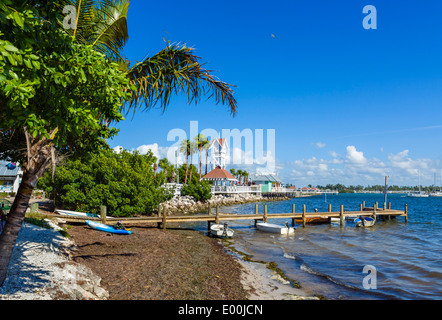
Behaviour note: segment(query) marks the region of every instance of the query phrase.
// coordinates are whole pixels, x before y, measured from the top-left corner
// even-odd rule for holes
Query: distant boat
[[[210,230],[210,234],[213,236],[220,238],[229,238],[233,237],[234,231],[228,227],[227,223],[223,223],[225,224],[215,224],[211,225]]]
[[[416,197],[423,198],[429,197],[430,196],[426,193],[422,191],[421,191],[420,174],[420,170],[418,174],[419,180],[419,192],[417,193],[409,193],[408,196],[412,197]]]
[[[132,231],[127,229],[118,229],[112,226],[100,223],[94,221],[86,220],[86,224],[90,227],[96,230],[101,231],[107,232],[115,234],[126,235],[128,235],[132,234]]]
[[[265,223],[257,223],[257,229],[261,231],[272,233],[283,234],[293,234],[295,230],[293,227],[289,227],[288,223],[285,224],[285,226],[275,224]]]
[[[354,221],[357,227],[370,227],[374,225],[376,220],[370,217],[365,217],[361,216],[357,218]]]
[[[442,197],[442,191],[435,191],[437,192],[433,192],[428,195],[431,197]]]
[[[419,193],[410,193],[409,196],[411,197],[415,197],[424,198],[429,197],[429,194],[427,194],[421,191],[417,192]]]

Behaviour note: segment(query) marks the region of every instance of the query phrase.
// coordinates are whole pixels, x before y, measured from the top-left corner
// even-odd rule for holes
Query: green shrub
[[[198,201],[206,201],[210,199],[211,199],[212,195],[211,190],[211,186],[210,182],[204,181],[199,181],[201,182],[191,183],[182,187],[181,191],[181,195],[184,196],[188,195],[193,197]]]
[[[54,180],[52,180],[50,171],[39,181],[38,188],[47,192],[50,198],[55,200],[56,208],[100,214],[100,206],[105,205],[109,215],[117,217],[128,217],[136,215],[147,215],[156,210],[159,204],[172,198],[173,194],[162,187],[165,181],[164,175],[154,175],[153,163],[157,160],[150,151],[144,156],[136,152],[132,153],[124,150],[118,154],[109,149],[90,156],[89,160],[75,159],[68,160],[57,168]]]

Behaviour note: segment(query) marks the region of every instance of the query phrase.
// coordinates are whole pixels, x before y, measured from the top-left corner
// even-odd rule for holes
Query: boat
[[[74,211],[64,210],[56,209],[55,212],[61,215],[70,216],[87,217],[95,218],[99,218],[99,215],[91,213],[78,212]]]
[[[442,192],[440,191],[435,191],[437,192],[433,192],[428,195],[431,197],[442,197]]]
[[[289,227],[287,221],[285,225],[281,225],[266,223],[262,222],[256,224],[258,230],[266,232],[281,234],[293,234],[295,230],[293,227]]]
[[[370,217],[365,217],[361,216],[357,218],[354,221],[357,227],[370,227],[374,225],[376,220]]]
[[[411,197],[415,197],[424,198],[429,197],[429,194],[427,194],[421,191],[417,192],[419,193],[410,193],[409,196]]]
[[[225,224],[215,224],[211,225],[210,230],[210,234],[213,236],[220,238],[229,238],[233,237],[234,231],[228,227],[227,223],[223,223]]]
[[[322,224],[329,223],[329,218],[327,217],[306,217],[306,223],[309,224]],[[298,224],[302,224],[303,222],[303,220],[301,219],[295,219],[295,222]]]
[[[425,193],[426,192],[421,191],[420,174],[420,170],[418,174],[419,178],[419,192],[415,193],[417,192],[412,192],[407,195],[411,197],[415,197],[424,198],[429,197],[429,194]]]
[[[122,229],[116,228],[113,226],[108,225],[93,221],[87,220],[85,221],[88,226],[96,230],[101,231],[117,234],[125,235],[129,235],[132,234],[132,231],[127,229]]]
[[[80,212],[65,210],[56,209],[55,212],[61,215],[67,216],[80,217],[99,218],[100,218],[100,215],[91,213]],[[113,218],[108,216],[105,218],[110,219],[115,219]]]

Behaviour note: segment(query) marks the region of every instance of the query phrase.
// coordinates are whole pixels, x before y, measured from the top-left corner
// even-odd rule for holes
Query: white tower
[[[229,147],[225,138],[217,138],[213,140],[212,141],[209,148],[211,151],[211,156],[212,170],[219,166],[223,169],[225,169],[226,165],[226,158]]]

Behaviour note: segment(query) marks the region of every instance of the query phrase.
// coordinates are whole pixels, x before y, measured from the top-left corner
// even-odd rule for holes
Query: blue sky
[[[165,45],[163,38],[196,48],[195,52],[221,80],[236,85],[235,96],[238,102],[238,115],[232,118],[226,107],[204,99],[197,105],[188,105],[184,97],[175,97],[164,114],[159,110],[137,113],[134,119],[130,116],[118,125],[121,130],[118,136],[110,143],[112,147],[122,146],[130,150],[152,148],[162,157],[173,142],[167,141],[169,131],[178,127],[188,132],[191,121],[198,121],[199,128],[228,129],[275,129],[275,153],[270,155],[275,160],[277,174],[286,182],[297,185],[337,183],[350,184],[383,184],[383,175],[389,175],[391,184],[416,185],[420,171],[422,185],[433,185],[435,172],[440,185],[442,166],[442,3],[438,1],[376,1],[368,0],[332,1],[328,0],[276,1],[223,0],[154,2],[146,0],[131,0],[128,22],[130,38],[124,53],[129,60],[136,62],[161,50]],[[377,10],[377,30],[365,30],[361,24],[365,16],[361,10],[367,5],[374,5]],[[255,164],[242,166],[252,173],[259,165]]]

